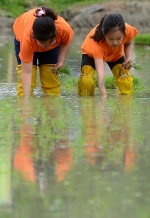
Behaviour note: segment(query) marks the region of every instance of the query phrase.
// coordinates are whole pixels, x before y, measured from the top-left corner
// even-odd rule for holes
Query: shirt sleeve
[[[31,63],[33,61],[33,57],[34,51],[32,46],[30,42],[29,44],[29,41],[25,39],[23,39],[20,44],[20,51],[19,56],[22,61],[26,63]]]
[[[57,34],[57,36],[59,40],[59,42],[65,45],[68,45],[71,41],[73,37],[74,33],[71,27],[63,18],[59,16],[58,19],[55,24],[56,24]]]
[[[70,28],[72,27],[68,27],[67,29],[62,30],[61,35],[61,43],[65,45],[68,45],[71,41],[73,37],[74,34],[72,29]]]
[[[138,30],[137,29],[133,27],[128,24],[126,24],[126,42],[128,42],[134,39],[137,34],[138,34]]]

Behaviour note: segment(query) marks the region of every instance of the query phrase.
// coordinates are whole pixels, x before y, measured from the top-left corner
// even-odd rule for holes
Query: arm
[[[70,43],[67,45],[60,44],[59,53],[57,62],[56,67],[56,69],[62,68],[63,66],[69,51],[70,47]]]
[[[21,62],[22,68],[22,85],[24,96],[28,96],[30,93],[31,86],[32,70],[32,63],[27,63]]]
[[[129,70],[131,68],[132,58],[133,50],[133,46],[131,42],[132,41],[128,42],[124,44],[124,48],[125,58],[124,67]]]
[[[106,96],[107,98],[106,90],[104,84],[104,64],[103,59],[94,59],[96,68],[98,83],[98,85],[101,97],[105,98]]]

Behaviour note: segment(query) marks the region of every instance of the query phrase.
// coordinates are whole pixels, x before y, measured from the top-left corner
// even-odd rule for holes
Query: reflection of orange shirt
[[[16,150],[14,157],[14,168],[23,175],[24,179],[33,182],[35,182],[35,172],[33,164],[33,156],[32,158],[33,152],[30,143],[32,139],[31,140],[31,136],[29,132],[32,131],[30,127],[27,125],[22,126],[22,127],[20,132],[22,137],[21,138],[20,142],[20,146],[17,147]]]
[[[34,52],[42,52],[47,51],[56,47],[60,44],[66,45],[69,44],[72,39],[73,35],[73,31],[69,25],[62,17],[58,16],[57,19],[58,20],[55,20],[56,29],[57,29],[56,39],[56,43],[55,43],[47,48],[46,49],[41,47],[37,44],[36,40],[30,37],[31,35],[32,37],[32,26],[35,19],[39,19],[34,16],[36,8],[31,10],[23,14],[16,19],[14,23],[13,28],[16,38],[20,43],[20,52],[19,56],[22,61],[26,63],[28,63],[32,62]]]
[[[117,60],[123,56],[124,56],[124,45],[125,43],[130,41],[138,34],[138,30],[126,23],[126,32],[122,42],[121,45],[116,48],[114,48],[109,45],[108,45],[106,41],[103,41],[97,42],[90,38],[90,36],[93,36],[95,32],[96,28],[96,27],[92,29],[88,35],[86,37],[81,47],[82,51],[82,54],[87,54],[89,57],[97,59],[102,59],[106,62],[112,62]]]
[[[72,157],[72,152],[73,154],[72,148],[66,148],[62,149],[57,149],[56,152],[56,172],[57,182],[61,182],[64,178],[68,170],[69,171],[71,168],[73,160]]]
[[[135,161],[136,163],[136,152],[134,148],[132,147],[126,147],[125,156],[125,167],[126,171],[128,171],[134,168],[135,168],[136,164]]]

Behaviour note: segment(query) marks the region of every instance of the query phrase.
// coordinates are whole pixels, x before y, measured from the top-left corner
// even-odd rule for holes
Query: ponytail
[[[103,40],[104,40],[103,25],[103,24],[105,17],[109,14],[107,14],[103,16],[100,21],[99,25],[97,27],[93,36],[90,37],[93,39],[94,39],[94,41],[100,42],[98,41]]]
[[[51,9],[44,7],[43,7],[39,9],[36,9],[34,16],[37,17],[34,22],[33,25],[33,38],[34,38],[40,41],[46,41],[50,39],[52,39],[52,40],[56,37],[56,33],[55,20],[57,20],[57,14]]]
[[[57,15],[52,9],[48,8],[47,8],[43,6],[42,8],[36,9],[34,16],[38,18],[44,17],[48,16],[49,17],[54,21],[57,19]]]

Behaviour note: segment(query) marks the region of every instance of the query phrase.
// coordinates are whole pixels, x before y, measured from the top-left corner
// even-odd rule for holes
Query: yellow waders
[[[22,74],[22,65],[18,65],[17,67],[18,71],[18,90],[17,92],[18,96],[22,96],[24,95],[23,91],[21,78]],[[37,66],[33,65],[32,68],[32,75],[31,90],[31,95],[33,95],[34,88],[36,88],[36,84],[37,72]]]
[[[95,92],[94,76],[95,71],[90,65],[86,65],[84,66],[83,66],[81,71],[80,73],[80,77],[78,81],[78,95],[81,96],[93,96]]]
[[[40,71],[40,75],[41,87],[44,93],[50,95],[59,95],[60,93],[60,83],[58,79],[58,76],[56,75],[52,72],[52,68],[56,67],[55,66],[54,64],[46,64],[39,66]]]
[[[121,94],[129,95],[132,94],[133,83],[133,79],[132,75],[131,75],[129,70],[125,69],[122,65],[123,64],[118,64],[114,66],[112,70],[113,76],[114,76],[114,80],[115,84],[119,90],[117,92]]]

